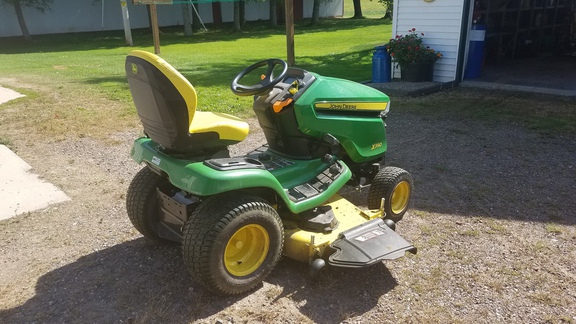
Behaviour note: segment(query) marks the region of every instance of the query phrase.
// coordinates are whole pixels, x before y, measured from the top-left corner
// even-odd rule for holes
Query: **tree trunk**
[[[361,4],[360,0],[353,0],[354,12],[354,13],[353,19],[360,19],[364,18],[362,13]]]
[[[277,9],[277,0],[270,0],[270,26],[273,27],[277,27],[278,25],[278,19],[277,14],[278,16]]]
[[[19,2],[20,1],[14,1],[14,6],[19,24],[20,26],[23,37],[26,41],[32,41],[31,36],[26,25],[21,6]]]
[[[238,1],[235,1],[234,4],[234,30],[237,31],[241,31],[240,14],[240,5]]]
[[[286,21],[286,12],[285,3],[282,3],[287,0],[283,0],[285,1],[280,2],[281,4],[282,5],[278,6],[279,10],[278,23],[280,24],[284,24]]]
[[[383,18],[386,19],[392,19],[393,17],[393,0],[387,0],[386,3],[387,5],[385,14]]]
[[[190,15],[190,9],[189,4],[182,4],[183,20],[184,27],[184,31],[186,36],[192,36],[192,29]]]
[[[312,16],[311,25],[315,25],[319,24],[320,21],[319,14],[320,0],[314,0],[313,5],[313,9]]]
[[[246,2],[244,1],[239,1],[240,7],[239,12],[240,10],[240,23],[241,27],[245,26],[246,21],[245,16],[246,16],[246,12],[245,8]]]
[[[146,5],[148,21],[149,23],[149,29],[150,33],[153,33],[152,20],[152,15],[150,5]]]
[[[193,8],[192,7],[193,11],[192,16],[193,17],[192,22],[192,28],[197,31],[201,29],[201,20],[200,20],[198,8],[198,4],[193,2],[192,4]]]

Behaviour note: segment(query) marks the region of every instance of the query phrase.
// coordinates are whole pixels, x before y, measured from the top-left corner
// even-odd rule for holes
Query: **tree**
[[[184,3],[180,6],[182,6],[183,18],[184,27],[185,35],[188,36],[192,36],[193,31],[192,30],[192,26],[190,16],[190,4],[188,3]]]
[[[21,31],[23,36],[26,41],[30,41],[31,37],[26,24],[25,21],[22,9],[22,7],[30,7],[35,9],[43,13],[47,10],[50,10],[50,6],[54,0],[0,0],[1,5],[7,4],[13,6],[20,26]]]
[[[278,1],[276,0],[270,0],[270,8],[269,6],[270,12],[270,26],[273,27],[277,27],[278,25],[278,21],[277,17],[278,13]]]
[[[354,14],[353,19],[360,19],[364,18],[362,12],[361,4],[360,0],[353,0]]]
[[[311,25],[316,25],[320,23],[320,5],[323,3],[331,2],[333,0],[314,0],[313,4],[313,8],[312,15]]]
[[[241,31],[240,9],[240,3],[239,1],[235,1],[234,4],[234,13],[233,22],[234,30],[238,32],[239,31]]]
[[[246,2],[250,1],[248,0],[243,0],[245,1],[240,1],[240,9],[239,7],[240,13],[240,25],[241,27],[245,26],[246,20]]]
[[[312,15],[311,25],[315,25],[319,24],[320,20],[319,15],[319,11],[321,0],[314,0],[313,4],[313,8]]]
[[[242,26],[244,26],[246,20],[245,19],[245,4],[246,0],[235,0],[234,5],[234,12],[233,21],[234,31],[238,31],[237,32],[241,31]]]
[[[201,20],[199,14],[198,2],[192,2],[193,9],[193,13],[192,28],[196,31],[201,29]]]
[[[385,14],[383,18],[386,19],[392,19],[393,15],[393,7],[394,1],[392,0],[377,0],[381,3],[385,6],[386,6],[386,9]]]

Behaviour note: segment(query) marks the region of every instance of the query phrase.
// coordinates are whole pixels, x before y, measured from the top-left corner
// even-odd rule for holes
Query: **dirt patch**
[[[158,322],[254,323],[347,322],[576,322],[576,229],[576,136],[572,134],[543,134],[509,122],[480,120],[456,113],[431,115],[398,108],[388,118],[388,164],[403,167],[411,172],[416,182],[412,208],[398,226],[398,232],[419,248],[418,254],[364,269],[328,268],[317,282],[307,280],[307,265],[284,259],[260,288],[249,294],[228,298],[214,297],[191,280],[185,269],[178,246],[150,244],[133,229],[126,214],[124,202],[127,185],[139,168],[129,157],[131,143],[142,131],[133,129],[111,134],[108,141],[85,137],[51,142],[39,136],[14,136],[11,145],[39,174],[65,191],[73,200],[0,222],[0,323],[121,322],[139,323]],[[261,132],[253,132],[247,141],[236,146],[232,151],[239,154],[263,143]],[[348,189],[343,193],[358,204],[364,204],[367,192]],[[3,124],[5,133],[24,134]],[[532,104],[539,107],[548,104],[534,99]]]

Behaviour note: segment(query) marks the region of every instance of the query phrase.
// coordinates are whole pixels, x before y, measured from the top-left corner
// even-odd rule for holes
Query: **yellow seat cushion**
[[[214,132],[218,133],[221,140],[242,141],[245,139],[249,131],[249,125],[245,122],[238,118],[228,114],[211,112],[196,111],[188,131],[193,134],[195,133]]]

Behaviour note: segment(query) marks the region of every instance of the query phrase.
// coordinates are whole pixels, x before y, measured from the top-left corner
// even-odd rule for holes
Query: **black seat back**
[[[133,51],[126,57],[125,69],[132,97],[146,134],[155,142],[161,145],[165,148],[177,151],[188,151],[200,148],[192,140],[189,133],[189,127],[196,108],[197,99],[195,90],[189,82],[177,71],[162,59],[154,54],[142,51]]]

